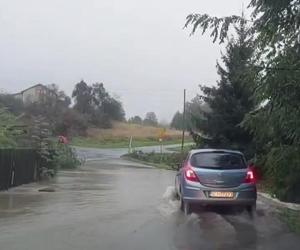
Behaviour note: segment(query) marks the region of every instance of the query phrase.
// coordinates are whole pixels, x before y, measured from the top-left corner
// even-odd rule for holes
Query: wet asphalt
[[[300,239],[298,235],[290,232],[274,213],[274,208],[265,201],[258,200],[258,209],[256,217],[252,220],[247,213],[225,208],[217,208],[196,209],[194,213],[189,216],[184,216],[179,210],[179,203],[174,197],[173,185],[174,181],[174,172],[157,169],[120,159],[120,155],[127,152],[123,149],[78,149],[80,156],[86,159],[85,165],[74,171],[61,171],[55,179],[48,182],[25,185],[0,193],[0,250],[167,250],[180,249],[185,250],[228,249],[300,249]],[[55,192],[47,193],[37,191],[42,187],[54,187]],[[152,147],[143,150],[151,151],[158,148]]]

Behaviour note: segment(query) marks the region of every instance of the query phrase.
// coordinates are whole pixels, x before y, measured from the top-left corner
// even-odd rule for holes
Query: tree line
[[[158,120],[156,114],[153,112],[147,112],[144,119],[137,115],[130,118],[128,120],[129,123],[137,124],[142,125],[149,126],[153,126],[155,127],[159,125],[158,122]]]
[[[72,93],[72,97],[74,101],[74,106],[71,106],[71,98],[64,93],[57,85],[53,84],[46,86],[49,92],[40,96],[39,100],[34,102],[21,100],[10,94],[0,94],[0,148],[30,148],[34,150],[38,153],[40,165],[38,169],[38,175],[40,178],[53,176],[59,168],[74,168],[80,164],[80,160],[77,156],[75,151],[67,144],[59,143],[58,136],[64,136],[85,135],[87,128],[92,126],[102,128],[106,128],[110,127],[113,120],[121,121],[125,120],[125,113],[121,102],[109,94],[102,83],[97,83],[90,85],[82,81],[76,84]]]
[[[82,80],[75,85],[70,97],[55,84],[46,85],[47,89],[51,91],[51,95],[47,94],[37,102],[25,102],[9,94],[0,94],[0,147],[20,145],[18,146],[34,144],[33,138],[38,137],[33,133],[38,133],[35,127],[39,124],[47,124],[49,135],[54,136],[63,135],[68,137],[77,136],[85,136],[86,132],[89,127],[104,128],[112,128],[112,121],[126,121],[124,108],[121,102],[110,94],[105,88],[103,83],[88,84]],[[147,112],[143,120],[140,116],[134,116],[128,119],[128,122],[148,126],[158,126],[158,120],[155,112]]]
[[[8,94],[0,94],[0,107],[2,111],[0,114],[3,124],[1,126],[2,130],[10,124],[22,124],[29,130],[34,127],[34,122],[37,117],[42,117],[47,123],[53,135],[63,135],[67,136],[76,135],[84,135],[88,127],[93,126],[101,128],[106,128],[111,127],[112,120],[121,121],[125,120],[125,113],[121,102],[109,94],[102,83],[97,83],[90,85],[83,81],[76,84],[72,93],[74,103],[71,107],[71,98],[66,95],[64,91],[60,90],[58,86],[54,84],[48,85],[47,88],[54,94],[45,96],[37,102],[24,102],[16,98],[12,95]]]
[[[211,87],[200,85],[200,94],[196,97],[200,100],[199,111],[194,113],[187,111],[190,124],[187,125],[198,147],[214,147],[229,148],[241,150],[257,165],[266,179],[270,183],[271,191],[279,198],[286,201],[295,201],[300,202],[300,48],[300,30],[299,1],[276,1],[252,0],[248,7],[252,17],[248,19],[243,15],[236,15],[220,18],[211,16],[207,14],[192,14],[187,17],[186,28],[191,27],[191,33],[195,34],[197,30],[201,30],[202,34],[209,31],[214,42],[226,43],[226,49],[217,65],[219,80],[215,86]],[[181,112],[174,115],[172,124],[180,129],[182,117]],[[207,105],[208,109],[203,109],[203,105]]]

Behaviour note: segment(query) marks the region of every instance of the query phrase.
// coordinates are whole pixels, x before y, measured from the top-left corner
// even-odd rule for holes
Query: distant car
[[[175,180],[175,187],[178,197],[181,202],[181,209],[188,215],[191,211],[191,204],[200,206],[211,205],[229,205],[244,206],[252,216],[256,208],[256,204],[257,194],[256,183],[253,169],[247,166],[244,155],[238,151],[210,149],[191,150],[186,159],[178,171]]]

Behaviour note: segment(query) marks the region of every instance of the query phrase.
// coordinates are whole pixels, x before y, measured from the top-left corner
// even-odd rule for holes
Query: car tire
[[[184,202],[181,196],[181,194],[179,200],[180,198],[180,210],[183,211],[184,211]]]
[[[183,210],[185,215],[187,215],[191,214],[191,207],[190,203],[187,202],[183,202]]]
[[[254,205],[248,205],[246,208],[247,211],[250,217],[250,218],[254,218],[256,214],[256,204],[252,204]]]
[[[176,191],[175,196],[176,200],[180,200],[180,196]]]

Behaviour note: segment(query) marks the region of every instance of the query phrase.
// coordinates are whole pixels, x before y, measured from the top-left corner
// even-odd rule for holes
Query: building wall
[[[55,98],[56,96],[55,92],[42,85],[38,85],[21,92],[14,95],[15,97],[23,101],[23,103],[33,103],[40,102],[46,99],[46,97],[50,97]]]
[[[24,103],[33,102],[31,103],[37,102],[41,99],[40,98],[39,94],[38,94],[41,89],[40,85],[39,87],[38,85],[37,87],[29,89],[23,92],[23,101]]]
[[[25,103],[32,102],[30,103],[39,102],[41,101],[47,97],[55,97],[55,94],[50,90],[46,87],[44,86],[36,86],[36,87],[29,89],[23,92],[23,102]]]

